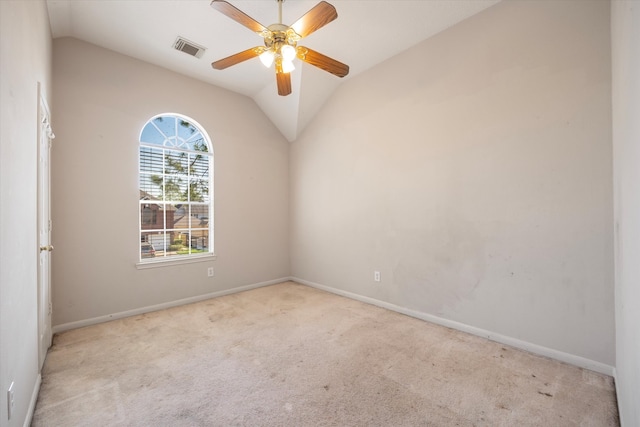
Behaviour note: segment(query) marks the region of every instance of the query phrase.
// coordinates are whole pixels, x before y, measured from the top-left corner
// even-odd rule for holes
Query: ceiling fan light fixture
[[[283,58],[282,65],[282,72],[287,73],[289,73],[296,69],[292,61],[284,60]]]
[[[262,54],[258,55],[262,63],[265,67],[270,68],[273,63],[275,58],[275,53],[270,48],[269,50],[265,50]]]
[[[296,56],[296,50],[293,46],[286,44],[281,47],[281,54],[284,61],[286,61],[291,62]]]

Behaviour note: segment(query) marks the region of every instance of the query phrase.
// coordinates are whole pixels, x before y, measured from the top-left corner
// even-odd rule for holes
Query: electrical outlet
[[[8,417],[9,421],[11,419],[13,410],[15,405],[14,386],[14,382],[12,382],[7,392],[7,407]]]
[[[209,267],[207,271],[208,278],[209,277],[213,277],[214,275],[214,269],[213,267]]]
[[[380,282],[381,280],[381,275],[379,271],[374,271],[374,281],[376,282]]]

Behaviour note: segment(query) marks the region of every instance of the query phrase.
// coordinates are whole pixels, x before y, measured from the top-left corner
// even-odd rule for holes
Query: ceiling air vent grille
[[[175,49],[183,52],[195,57],[200,58],[207,49],[181,37],[178,37],[174,43],[174,47]]]

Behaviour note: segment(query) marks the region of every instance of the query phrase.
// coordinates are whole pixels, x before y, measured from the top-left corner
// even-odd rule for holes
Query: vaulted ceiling
[[[289,141],[293,141],[340,84],[447,28],[491,6],[501,0],[328,0],[338,11],[338,18],[304,39],[302,44],[351,66],[349,75],[341,79],[305,63],[295,60],[296,70],[292,72],[292,94],[285,97],[278,96],[274,70],[265,68],[257,57],[224,70],[213,70],[211,62],[253,47],[263,45],[263,38],[212,8],[208,0],[47,0],[53,38],[69,36],[163,67],[196,79],[251,97]],[[278,22],[278,3],[274,0],[229,0],[230,3],[265,26]],[[317,4],[319,0],[287,0],[283,3],[282,23],[290,25]],[[202,56],[197,58],[175,49],[173,44],[179,36],[206,48]],[[401,75],[388,77],[401,79]]]

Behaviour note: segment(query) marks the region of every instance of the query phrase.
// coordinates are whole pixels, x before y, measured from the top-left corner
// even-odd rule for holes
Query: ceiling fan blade
[[[292,93],[291,80],[290,73],[276,73],[277,84],[278,88],[278,94],[281,96],[286,96]]]
[[[234,20],[244,26],[257,33],[259,33],[267,31],[267,28],[226,1],[222,0],[213,0],[211,3],[211,7],[222,13],[228,17]]]
[[[325,1],[321,1],[293,24],[291,27],[301,38],[307,36],[334,20],[338,17],[335,7]]]
[[[292,93],[291,83],[291,78],[290,73],[285,73],[282,71],[282,67],[281,63],[276,63],[276,76],[278,91],[279,96],[286,96]]]
[[[318,52],[303,46],[297,46],[297,57],[301,60],[324,70],[341,78],[349,74],[349,66],[329,57]]]
[[[212,67],[218,70],[222,70],[229,67],[258,56],[267,49],[264,47],[254,47],[219,60],[212,63]]]
[[[276,80],[278,83],[278,95],[283,96],[288,96],[291,92],[291,74],[287,73],[276,73]]]

